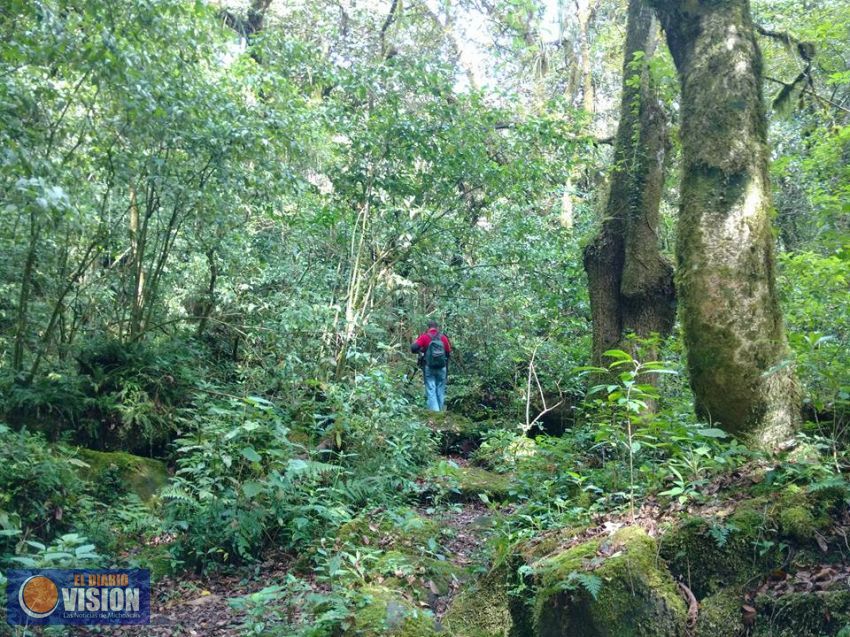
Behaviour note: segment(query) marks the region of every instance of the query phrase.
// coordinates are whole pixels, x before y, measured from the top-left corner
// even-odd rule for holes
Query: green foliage
[[[658,374],[676,374],[675,370],[667,368],[663,363],[655,361],[644,363],[637,361],[628,353],[621,350],[610,350],[603,353],[603,356],[614,359],[605,370],[600,368],[587,370],[599,373],[607,372],[615,379],[613,383],[595,386],[589,389],[588,396],[604,390],[607,394],[607,405],[611,412],[611,419],[603,421],[597,439],[611,443],[615,448],[624,446],[627,454],[629,477],[629,507],[634,516],[635,478],[635,457],[640,451],[644,443],[638,430],[650,416],[650,402],[658,400],[659,394],[656,386],[648,382],[649,377]]]
[[[351,387],[329,387],[327,405],[337,405],[336,411],[322,411],[316,435],[332,442],[329,448],[309,451],[305,446],[292,442],[288,415],[271,402],[259,397],[212,402],[196,415],[192,429],[176,441],[177,471],[170,485],[162,493],[169,526],[180,533],[173,552],[179,558],[197,567],[255,559],[267,545],[303,550],[332,535],[338,527],[351,519],[357,509],[381,502],[399,504],[419,492],[414,480],[422,463],[431,457],[433,446],[430,430],[412,417],[404,399],[387,389],[380,374],[365,377]]]
[[[534,455],[536,451],[536,444],[533,440],[519,433],[503,429],[493,429],[486,433],[484,439],[478,449],[473,453],[472,457],[475,462],[500,473],[505,473],[515,469],[522,459]]]
[[[827,428],[834,435],[839,435],[845,426],[850,395],[850,367],[844,354],[850,344],[850,301],[846,292],[850,279],[850,261],[843,255],[824,256],[813,252],[801,252],[786,256],[782,261],[782,278],[790,343],[794,350],[806,391],[804,399],[809,408],[810,418],[827,420]]]
[[[25,540],[26,553],[9,558],[9,562],[15,567],[31,569],[40,568],[68,568],[97,567],[102,560],[102,556],[97,553],[95,545],[88,542],[87,538],[74,533],[60,535],[49,546],[33,540]]]
[[[295,546],[327,528],[331,528],[348,518],[348,511],[322,498],[323,486],[340,472],[338,467],[304,458],[304,450],[295,446],[287,437],[289,430],[279,410],[266,400],[255,397],[224,403],[210,403],[204,411],[197,414],[194,430],[176,441],[177,471],[172,483],[162,492],[167,523],[181,534],[174,548],[175,556],[194,566],[210,566],[218,562],[242,561],[253,557],[274,540],[284,546]]]
[[[0,528],[4,531],[19,531],[23,539],[33,537],[48,540],[54,536],[56,532],[68,529],[83,497],[84,487],[75,471],[75,464],[83,464],[68,450],[49,446],[42,435],[26,431],[14,432],[0,422]],[[0,541],[4,553],[10,548],[8,541],[12,538],[8,535]]]

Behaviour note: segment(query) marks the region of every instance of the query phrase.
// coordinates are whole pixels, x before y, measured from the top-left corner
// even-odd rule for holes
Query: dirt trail
[[[451,529],[453,533],[450,537],[442,541],[442,545],[447,551],[447,558],[459,567],[467,569],[479,559],[478,554],[484,545],[492,524],[494,512],[481,502],[470,501],[459,503],[456,507],[430,515],[425,511],[419,511],[423,517],[429,517],[439,523],[442,527]],[[465,583],[460,581],[447,595],[437,598],[432,608],[438,620],[444,616],[455,595],[461,590]]]
[[[245,612],[233,609],[229,603],[230,599],[254,593],[266,587],[284,582],[289,571],[308,581],[312,578],[309,573],[294,571],[295,557],[284,554],[269,555],[266,560],[251,568],[224,575],[197,575],[189,573],[162,578],[153,587],[150,625],[73,628],[67,633],[73,635],[94,635],[105,634],[138,637],[236,637],[244,634]],[[452,531],[440,541],[446,552],[446,559],[464,570],[469,569],[478,559],[497,512],[477,499],[455,503],[445,508],[433,509],[418,508],[417,513],[438,523],[441,527]],[[465,581],[457,581],[447,595],[435,597],[430,607],[438,622],[445,614],[452,600],[463,588]],[[444,456],[461,466],[466,466],[470,461],[458,456]],[[315,590],[321,590],[321,586],[315,583]],[[254,573],[262,573],[259,580]]]
[[[263,580],[249,579],[250,574],[244,571],[232,574],[203,576],[191,574],[165,577],[153,585],[151,604],[151,624],[142,626],[107,626],[73,629],[72,635],[94,635],[103,634],[139,637],[234,637],[244,635],[245,631],[241,627],[244,622],[245,612],[232,609],[229,599],[250,594],[269,586],[283,582],[295,561],[293,557],[284,554],[272,555],[256,566],[263,575]]]

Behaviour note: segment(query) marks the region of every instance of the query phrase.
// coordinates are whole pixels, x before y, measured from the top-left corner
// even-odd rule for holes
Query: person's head
[[[434,329],[440,329],[438,328],[438,324],[435,320],[430,320],[427,325],[429,330]]]

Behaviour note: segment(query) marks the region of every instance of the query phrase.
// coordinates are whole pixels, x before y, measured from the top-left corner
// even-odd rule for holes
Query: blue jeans
[[[447,373],[447,368],[433,369],[425,365],[424,368],[424,377],[426,398],[428,408],[432,411],[444,411]]]

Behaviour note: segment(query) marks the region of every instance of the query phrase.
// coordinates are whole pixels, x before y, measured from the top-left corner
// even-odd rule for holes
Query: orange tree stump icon
[[[41,618],[46,617],[54,611],[58,603],[59,598],[57,585],[49,578],[42,575],[35,575],[26,580],[19,590],[19,604],[26,614],[34,618]]]

